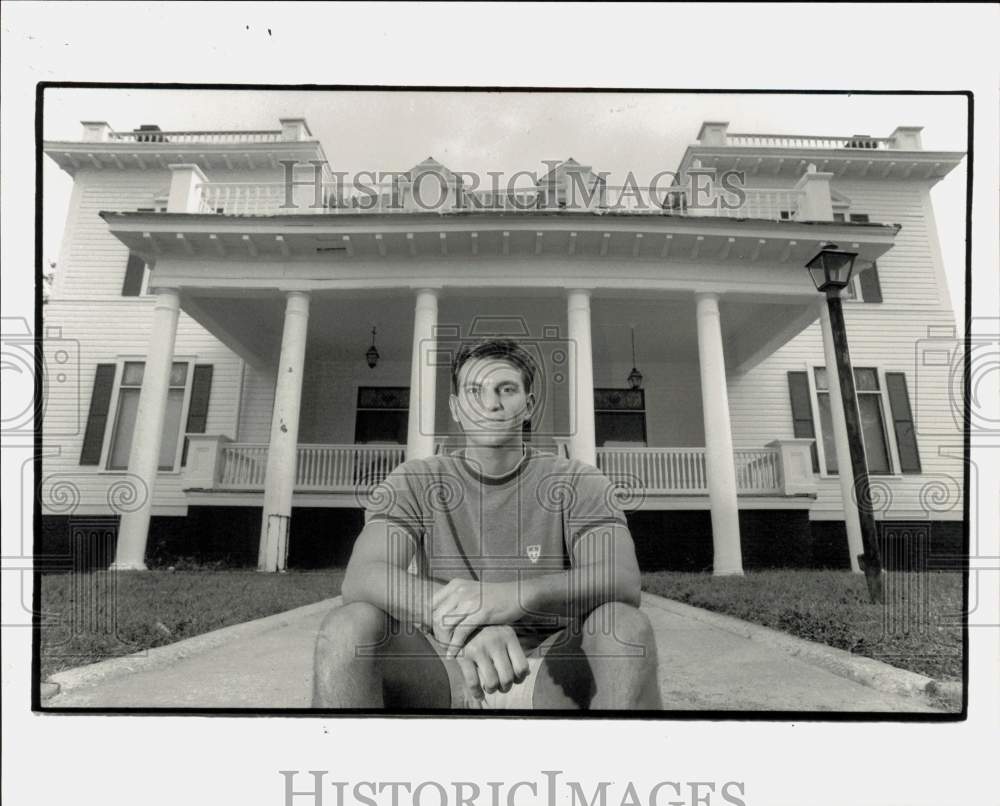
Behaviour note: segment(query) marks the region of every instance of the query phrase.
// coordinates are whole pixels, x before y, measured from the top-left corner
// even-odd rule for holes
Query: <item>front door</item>
[[[608,445],[615,446],[646,446],[646,424],[644,390],[638,389],[594,389],[595,428],[595,441],[597,447]]]
[[[382,443],[406,444],[407,438],[409,400],[409,387],[359,387],[354,444]]]

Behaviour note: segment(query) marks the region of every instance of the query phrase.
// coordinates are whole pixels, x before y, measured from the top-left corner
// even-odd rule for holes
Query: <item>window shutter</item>
[[[193,370],[192,381],[192,388],[181,460],[181,467],[186,466],[189,441],[186,434],[195,433],[205,433],[210,396],[213,371],[213,365],[196,365]]]
[[[859,279],[861,288],[862,300],[866,303],[880,303],[883,301],[876,263],[872,263],[871,267],[860,272]]]
[[[206,427],[213,371],[213,365],[195,365],[193,373],[191,395],[186,429],[186,433],[205,433]]]
[[[80,465],[98,465],[100,462],[116,369],[116,364],[98,364],[94,382],[80,460]]]
[[[122,296],[139,296],[141,292],[143,279],[146,265],[144,260],[135,254],[130,253],[126,268],[122,291]]]
[[[796,438],[813,438],[811,452],[814,472],[819,472],[819,462],[815,439],[815,428],[809,390],[807,372],[787,372],[793,422],[793,433]]]
[[[921,466],[906,381],[904,372],[887,372],[885,376],[897,445],[899,453],[900,469],[902,473],[921,473]]]

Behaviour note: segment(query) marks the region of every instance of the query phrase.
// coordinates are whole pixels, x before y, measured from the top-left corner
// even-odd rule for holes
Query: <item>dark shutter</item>
[[[189,403],[189,408],[181,459],[181,466],[185,468],[189,444],[186,434],[193,433],[203,434],[206,430],[213,371],[213,365],[196,365],[193,370],[191,395]]]
[[[122,296],[139,296],[141,292],[143,279],[146,265],[142,258],[134,254],[130,253],[126,268],[122,291]]]
[[[862,300],[866,303],[881,303],[883,300],[878,274],[877,265],[873,262],[871,267],[860,272],[860,281]]]
[[[900,470],[904,473],[921,473],[921,466],[906,381],[904,372],[887,372],[885,376],[900,462]]]
[[[80,465],[98,465],[100,462],[116,369],[116,364],[99,364],[97,366],[80,460]]]
[[[193,373],[191,394],[186,429],[186,433],[205,433],[211,388],[213,371],[213,365],[195,365]]]
[[[807,372],[787,372],[793,422],[793,433],[796,438],[810,438],[814,440],[811,446],[812,463],[814,472],[819,473],[819,466],[818,453],[815,440],[815,429],[809,389]]]

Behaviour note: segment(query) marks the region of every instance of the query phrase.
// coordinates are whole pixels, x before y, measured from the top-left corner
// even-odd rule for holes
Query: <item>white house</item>
[[[118,133],[102,122],[85,122],[80,142],[45,142],[44,151],[75,180],[55,284],[45,311],[47,373],[55,372],[55,351],[69,339],[79,352],[78,384],[49,383],[43,425],[45,453],[40,493],[48,541],[66,547],[79,525],[109,523],[117,534],[116,567],[131,568],[182,554],[244,558],[268,570],[344,560],[361,523],[361,509],[373,485],[403,459],[446,449],[455,435],[447,413],[450,355],[461,340],[502,333],[523,341],[539,359],[541,411],[531,424],[531,442],[594,463],[618,482],[644,567],[708,568],[727,574],[762,565],[856,565],[860,540],[849,472],[847,439],[836,374],[824,371],[833,349],[825,303],[803,266],[827,242],[859,253],[845,308],[876,513],[891,548],[921,541],[942,557],[959,551],[962,520],[962,459],[943,448],[961,443],[961,414],[953,402],[956,340],[929,191],[964,155],[922,150],[919,127],[898,127],[889,137],[733,134],[726,123],[706,122],[677,168],[678,182],[670,193],[609,187],[596,167],[566,159],[530,187],[465,193],[459,167],[426,160],[403,174],[396,190],[338,193],[322,146],[303,119],[284,119],[274,131],[167,132],[151,126]],[[732,197],[710,183],[715,204],[700,208],[690,190],[692,171],[745,171],[744,192]],[[288,207],[284,161],[299,163]],[[434,210],[416,203],[429,187]]]

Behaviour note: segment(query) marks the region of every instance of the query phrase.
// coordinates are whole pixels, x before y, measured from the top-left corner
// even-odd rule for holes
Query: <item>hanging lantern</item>
[[[634,390],[640,389],[643,381],[643,374],[636,368],[634,333],[634,327],[631,327],[632,360],[633,366],[627,378],[628,383],[630,388]]]
[[[365,354],[368,366],[373,369],[375,368],[378,362],[380,355],[375,345],[376,328],[372,327],[372,341],[371,345]]]

